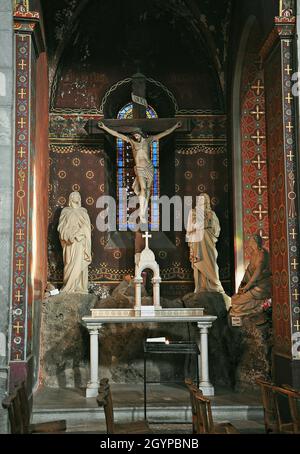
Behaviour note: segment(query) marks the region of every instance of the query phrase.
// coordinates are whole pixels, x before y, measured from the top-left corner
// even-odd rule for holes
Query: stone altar
[[[217,317],[215,316],[204,316],[202,310],[200,310],[201,315],[187,315],[189,309],[183,309],[185,315],[172,316],[168,315],[164,316],[164,309],[160,310],[160,315],[146,317],[138,316],[124,316],[116,314],[114,317],[111,309],[107,309],[107,316],[93,316],[93,311],[97,314],[97,309],[92,310],[92,315],[83,317],[82,320],[89,332],[90,336],[90,380],[87,385],[86,392],[86,397],[94,397],[98,394],[99,380],[98,372],[99,362],[98,337],[103,325],[109,323],[117,324],[146,323],[173,323],[192,322],[196,323],[200,333],[200,337],[197,341],[200,353],[199,382],[199,388],[203,391],[203,395],[214,396],[214,388],[209,379],[208,350],[208,331]]]

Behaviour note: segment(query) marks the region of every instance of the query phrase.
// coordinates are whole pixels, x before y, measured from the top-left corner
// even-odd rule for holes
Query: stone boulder
[[[81,323],[81,318],[86,315],[90,315],[90,309],[97,303],[97,298],[95,295],[67,294],[60,294],[44,300],[42,310],[40,363],[41,373],[41,381],[45,386],[54,387],[84,387],[89,377],[89,368],[88,364],[89,354],[89,335],[86,329]]]

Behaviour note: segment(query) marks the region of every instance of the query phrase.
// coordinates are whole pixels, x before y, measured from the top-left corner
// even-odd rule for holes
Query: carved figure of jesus
[[[181,127],[181,123],[179,122],[172,127],[158,134],[150,136],[146,136],[140,129],[135,130],[130,136],[120,133],[107,127],[102,122],[98,122],[98,126],[113,136],[118,138],[130,144],[132,148],[135,165],[134,169],[136,177],[132,187],[139,200],[139,204],[140,222],[143,224],[147,223],[147,213],[154,173],[154,168],[150,156],[150,151],[151,143],[160,139],[170,134],[178,128]]]

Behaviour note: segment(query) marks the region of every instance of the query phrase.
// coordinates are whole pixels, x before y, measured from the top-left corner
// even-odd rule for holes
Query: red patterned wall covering
[[[48,249],[49,265],[49,281],[61,283],[63,279],[63,272],[62,251],[59,240],[57,228],[62,207],[67,206],[69,194],[75,190],[80,192],[82,199],[82,204],[88,211],[92,227],[92,263],[89,269],[89,278],[93,281],[105,280],[110,281],[117,281],[122,280],[124,274],[132,274],[134,269],[133,251],[126,251],[115,246],[107,247],[108,238],[107,233],[98,231],[96,221],[100,211],[96,206],[98,198],[108,193],[108,181],[111,180],[106,155],[101,144],[85,143],[80,144],[64,143],[50,143],[50,173],[49,196],[49,211],[48,215],[49,227]]]
[[[293,99],[291,92],[292,54],[292,40],[294,19],[284,19],[285,24],[282,23],[282,19],[276,18],[277,26],[263,50],[263,55],[269,57],[265,62],[266,102],[268,127],[267,132],[269,160],[269,178],[270,182],[269,201],[271,213],[271,254],[273,277],[273,313],[275,354],[291,357],[300,357],[292,345],[294,334],[298,337],[299,325],[299,294],[298,217],[296,201],[296,176],[297,170],[294,133],[295,123]],[[278,44],[278,34],[281,40]],[[273,45],[276,39],[276,47]]]
[[[15,165],[14,222],[13,244],[14,256],[13,263],[12,282],[11,347],[11,361],[24,361],[27,357],[27,307],[29,299],[32,295],[29,292],[29,275],[28,271],[30,263],[30,220],[31,198],[30,194],[31,170],[30,154],[31,126],[31,99],[32,53],[34,53],[33,38],[37,23],[39,18],[37,13],[22,13],[18,12],[14,14],[16,71],[15,78],[15,91],[16,95],[15,108]]]
[[[247,245],[251,235],[258,233],[265,239],[264,246],[269,248],[269,223],[268,200],[267,160],[266,147],[265,116],[265,104],[263,74],[259,71],[257,61],[250,59],[254,70],[245,73],[243,79],[243,87],[247,87],[246,93],[243,93],[241,100],[241,137],[242,157],[243,219],[244,247],[244,259],[246,264],[250,257]]]

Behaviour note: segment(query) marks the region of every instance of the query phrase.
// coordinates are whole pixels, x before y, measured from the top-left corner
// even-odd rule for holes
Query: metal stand
[[[198,356],[200,353],[197,343],[185,341],[171,342],[167,344],[159,342],[148,342],[144,341],[144,415],[145,421],[147,418],[147,383],[184,383],[181,381],[164,382],[158,381],[160,382],[147,381],[147,359],[148,355],[155,354],[188,354],[195,355],[196,375],[196,383],[199,388],[199,365]]]

